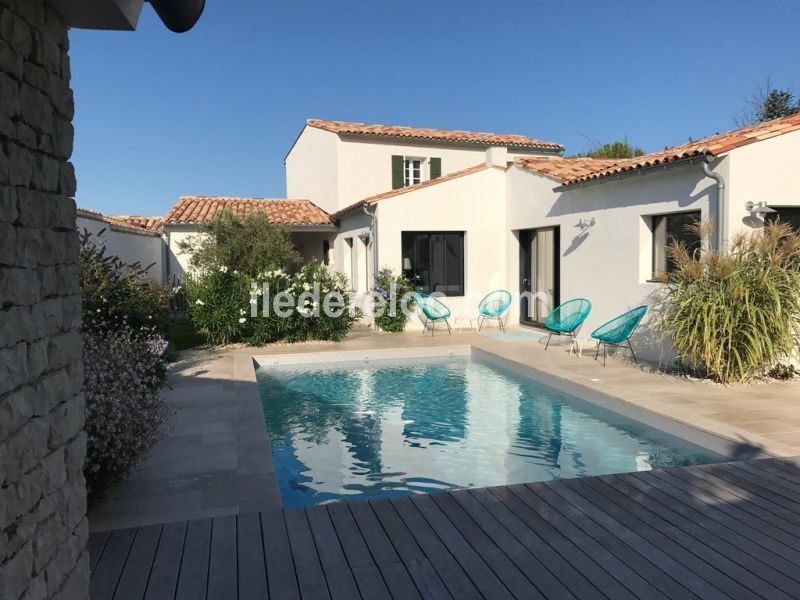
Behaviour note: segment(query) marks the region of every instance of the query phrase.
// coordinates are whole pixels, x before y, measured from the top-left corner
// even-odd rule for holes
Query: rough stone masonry
[[[82,467],[85,452],[84,409],[79,329],[80,315],[74,197],[76,184],[70,158],[73,141],[73,97],[69,86],[70,72],[67,29],[57,14],[41,0],[0,0],[0,597],[4,600],[51,598],[83,599],[88,597],[88,576],[86,496]]]

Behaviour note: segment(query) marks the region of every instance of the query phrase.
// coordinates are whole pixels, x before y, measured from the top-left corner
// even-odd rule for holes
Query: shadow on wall
[[[620,208],[640,207],[642,214],[648,214],[648,205],[667,202],[676,202],[680,208],[691,207],[697,202],[706,198],[710,199],[712,212],[716,215],[716,196],[714,185],[709,184],[698,188],[698,182],[685,179],[667,183],[663,178],[667,174],[648,175],[647,186],[637,179],[631,185],[621,182],[612,182],[561,192],[546,215],[552,217],[581,214]]]

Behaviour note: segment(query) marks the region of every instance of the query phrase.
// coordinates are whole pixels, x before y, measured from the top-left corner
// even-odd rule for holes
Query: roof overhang
[[[556,192],[562,192],[587,187],[612,181],[617,181],[634,177],[670,170],[675,167],[704,163],[715,156],[707,152],[679,159],[632,169],[595,178],[573,183],[566,183],[552,189]]]
[[[72,28],[114,30],[135,30],[145,0],[46,0],[62,18],[67,26]],[[148,0],[166,27],[175,32],[182,33],[192,28],[203,12],[205,0]]]
[[[332,223],[328,224],[302,224],[280,223],[274,223],[277,225],[283,225],[288,226],[290,232],[296,233],[305,232],[336,232],[338,229],[336,225]],[[167,221],[162,224],[163,228],[173,231],[193,231],[208,223],[192,222],[185,222]]]

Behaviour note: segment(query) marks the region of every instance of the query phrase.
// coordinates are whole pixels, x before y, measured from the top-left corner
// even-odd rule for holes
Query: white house
[[[407,275],[426,291],[443,293],[456,318],[473,315],[480,297],[491,290],[530,291],[539,299],[528,306],[526,298],[513,305],[508,321],[536,326],[555,305],[573,297],[588,297],[594,305],[584,332],[635,306],[651,303],[659,285],[654,276],[670,269],[664,249],[673,237],[683,237],[688,244],[700,243],[686,234],[684,225],[699,217],[720,223],[714,245],[724,244],[735,231],[764,225],[763,202],[784,220],[800,226],[800,173],[792,165],[800,155],[800,116],[796,115],[699,140],[633,159],[561,158],[557,144],[533,141],[524,153],[510,144],[507,137],[481,133],[479,146],[450,155],[441,147],[444,131],[431,140],[430,130],[309,121],[287,159],[287,188],[313,197],[311,176],[298,165],[314,139],[324,139],[313,164],[336,165],[324,176],[334,187],[320,202],[327,207],[338,230],[334,241],[333,266],[349,275],[357,291],[369,290],[373,269],[386,266]],[[645,321],[633,340],[643,357],[664,359],[662,345]],[[427,160],[441,157],[441,170],[432,177],[423,170],[409,180],[409,156]],[[350,179],[365,172],[359,167],[368,148],[377,156],[364,176],[363,198],[354,198],[356,186]],[[466,132],[453,132],[453,136],[469,139]],[[387,189],[374,193],[381,180]],[[402,180],[396,172],[402,158]]]
[[[683,226],[699,217],[713,219],[719,227],[713,245],[724,245],[734,232],[762,226],[765,218],[779,217],[800,229],[800,114],[705,138],[633,159],[562,158],[563,146],[525,136],[308,120],[285,159],[288,196],[302,200],[182,197],[164,219],[160,230],[165,246],[164,276],[180,275],[189,257],[181,256],[176,245],[219,210],[264,211],[273,221],[289,224],[296,244],[307,259],[317,258],[349,276],[355,292],[369,292],[376,268],[387,267],[410,278],[423,290],[443,294],[456,319],[475,315],[480,298],[491,290],[506,289],[515,295],[532,292],[512,305],[507,321],[536,327],[553,307],[570,298],[587,297],[594,305],[583,334],[630,308],[651,303],[659,287],[654,276],[670,269],[665,250],[672,237],[699,245]],[[645,320],[633,340],[642,357],[667,360],[662,345]]]

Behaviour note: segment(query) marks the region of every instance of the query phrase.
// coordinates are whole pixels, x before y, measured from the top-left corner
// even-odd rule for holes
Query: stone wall
[[[20,598],[60,598],[79,599],[88,597],[88,576],[86,498],[82,467],[85,452],[84,413],[79,326],[80,316],[74,195],[76,182],[71,164],[73,100],[70,91],[67,28],[43,0],[0,0],[0,599],[9,600]]]

